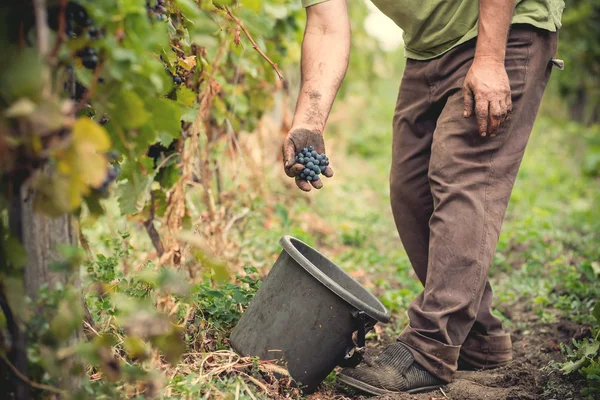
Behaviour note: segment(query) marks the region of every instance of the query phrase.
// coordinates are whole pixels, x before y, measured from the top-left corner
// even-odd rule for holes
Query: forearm
[[[307,25],[302,46],[302,73],[301,86],[293,122],[293,128],[304,128],[313,131],[323,132],[334,100],[347,71],[350,48],[350,25],[344,1],[342,6],[328,12],[340,13],[337,15],[328,15],[328,20],[336,23],[327,23],[311,20],[310,15]]]
[[[477,46],[476,45],[475,59],[487,59],[498,62],[504,63],[506,48],[508,34],[515,6],[515,0],[479,0],[479,18]]]

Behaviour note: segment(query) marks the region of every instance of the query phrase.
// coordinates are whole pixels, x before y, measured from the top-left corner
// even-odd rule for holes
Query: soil
[[[589,328],[565,320],[550,324],[537,323],[535,314],[515,312],[513,321],[518,321],[523,328],[516,329],[512,332],[514,361],[506,367],[485,371],[458,371],[451,383],[436,391],[412,395],[404,394],[368,397],[355,392],[341,384],[337,384],[328,390],[322,390],[310,397],[311,400],[340,399],[349,399],[364,400],[368,398],[375,400],[440,400],[444,399],[461,400],[553,400],[582,399],[583,397],[579,394],[584,382],[577,376],[565,376],[555,369],[546,367],[551,363],[562,361],[563,357],[560,351],[560,343],[568,342],[574,337],[582,338],[589,334]]]

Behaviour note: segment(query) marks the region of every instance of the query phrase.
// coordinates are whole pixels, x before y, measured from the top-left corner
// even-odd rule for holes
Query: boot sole
[[[350,386],[360,390],[374,395],[379,395],[392,394],[403,393],[396,391],[392,391],[376,387],[363,382],[353,378],[343,375],[339,375],[338,379],[342,382]],[[435,385],[417,388],[404,391],[404,393],[412,394],[417,393],[431,391],[438,389],[444,385]]]

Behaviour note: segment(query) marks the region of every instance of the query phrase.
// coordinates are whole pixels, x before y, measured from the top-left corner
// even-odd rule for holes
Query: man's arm
[[[508,33],[515,5],[515,0],[479,0],[479,19],[477,44],[473,63],[465,78],[464,87],[464,116],[469,117],[475,112],[477,123],[478,131],[481,136],[495,136],[500,125],[512,109],[511,94],[509,81],[504,65]]]
[[[325,149],[322,135],[334,100],[347,70],[350,48],[350,24],[347,6],[347,0],[329,0],[307,8],[307,22],[302,47],[301,70],[302,74],[301,85],[292,126],[286,138],[283,146],[284,168],[289,176],[294,177],[300,173],[304,167],[300,164],[295,164],[295,155],[304,147],[313,146],[317,152],[324,153]],[[311,185],[305,180],[296,180],[298,187],[305,191],[310,191]],[[320,189],[323,184],[320,180],[310,182],[315,188]],[[328,177],[333,176],[333,172],[329,166],[323,174]]]

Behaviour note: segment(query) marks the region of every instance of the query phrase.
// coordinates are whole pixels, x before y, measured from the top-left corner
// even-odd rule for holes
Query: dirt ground
[[[550,362],[562,360],[559,343],[570,341],[572,337],[581,338],[590,334],[589,328],[577,325],[567,320],[551,324],[538,324],[536,315],[525,314],[515,316],[524,328],[516,329],[512,332],[514,351],[514,361],[507,366],[499,369],[486,371],[460,371],[456,374],[453,382],[437,391],[413,395],[403,394],[368,397],[355,392],[341,384],[337,384],[330,390],[309,396],[311,400],[337,399],[341,400],[350,399],[364,400],[368,398],[379,400],[440,400],[444,399],[461,400],[553,400],[580,399],[581,381],[577,376],[565,377],[558,371],[546,367]]]

